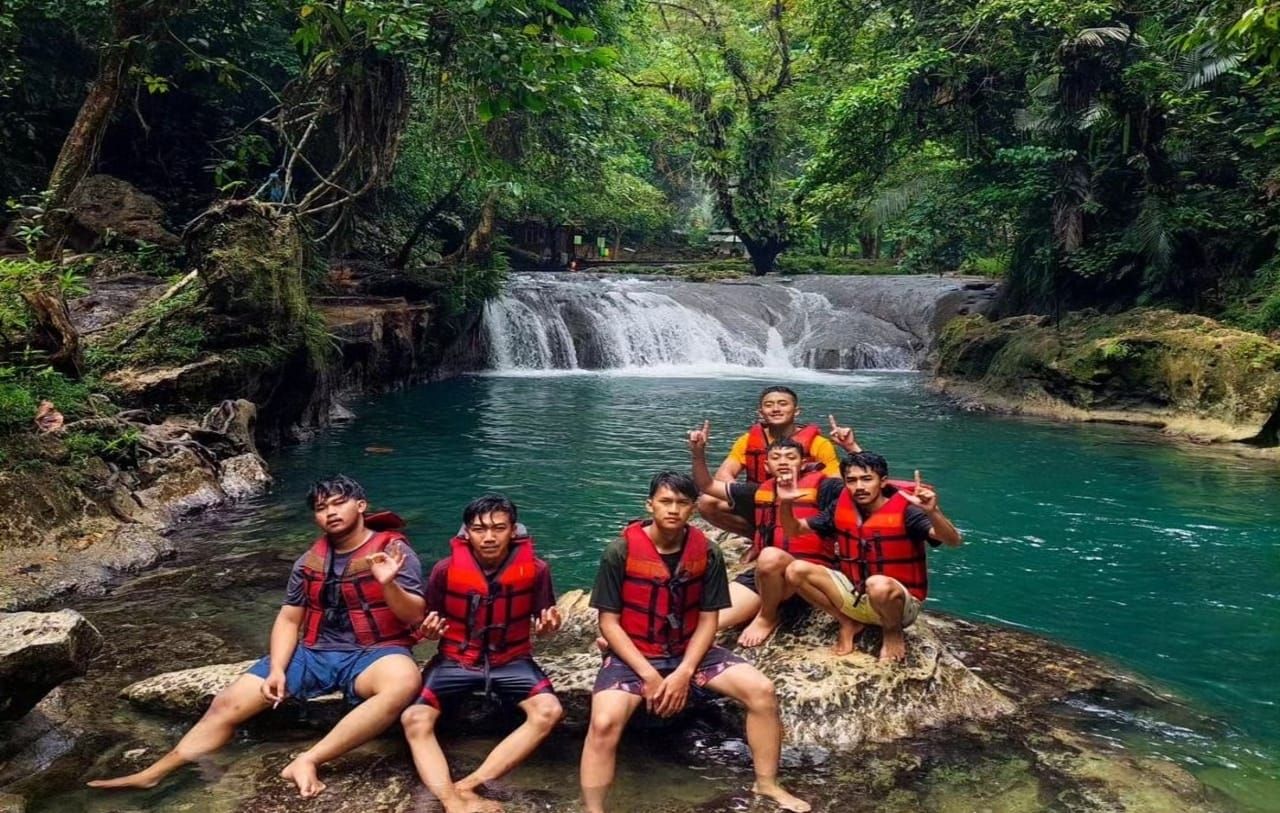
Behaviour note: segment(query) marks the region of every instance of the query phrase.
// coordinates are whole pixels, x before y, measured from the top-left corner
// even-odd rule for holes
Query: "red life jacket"
[[[767,450],[770,442],[765,433],[763,425],[758,422],[753,424],[748,432],[748,440],[745,453],[747,482],[763,483],[769,476],[766,467]],[[809,463],[817,462],[812,458],[811,449],[814,439],[822,434],[820,428],[812,423],[796,429],[788,438],[801,444],[804,450],[804,462]]]
[[[386,603],[382,586],[372,574],[368,560],[369,555],[383,550],[394,542],[409,543],[399,530],[404,524],[394,513],[382,512],[365,516],[365,526],[375,532],[352,553],[342,574],[335,574],[344,606],[357,642],[361,647],[382,646],[413,646],[414,640],[411,628],[398,618]],[[327,536],[321,534],[304,557],[301,568],[305,598],[301,638],[303,645],[312,646],[317,642],[325,615],[325,586],[331,566],[332,548]]]
[[[448,658],[465,666],[498,666],[532,655],[531,635],[537,567],[532,537],[514,537],[506,560],[495,574],[487,576],[476,560],[466,537],[458,536],[451,541],[451,561],[448,570],[443,611],[448,623],[440,644],[440,652]]]
[[[903,495],[902,485],[915,486],[909,483],[897,486],[882,506],[865,519],[861,516],[848,489],[842,491],[836,505],[834,520],[837,544],[836,553],[840,569],[860,591],[864,589],[865,581],[872,575],[882,574],[896,579],[916,598],[923,601],[927,595],[926,543],[912,541],[907,533],[906,510],[911,504]]]
[[[627,550],[622,592],[621,626],[642,654],[650,658],[682,656],[697,626],[703,592],[703,578],[708,565],[710,545],[705,535],[695,527],[687,526],[684,546],[676,573],[672,575],[646,530],[651,521],[634,521],[623,532]]]
[[[809,533],[793,538],[788,538],[780,522],[775,495],[776,480],[771,478],[760,484],[755,493],[754,525],[755,529],[752,548],[748,555],[750,561],[758,557],[763,547],[772,546],[782,549],[798,559],[829,567],[834,564],[834,554],[831,544],[824,540],[817,533]],[[793,514],[798,519],[808,519],[821,514],[818,503],[819,487],[826,477],[820,470],[801,474],[797,482],[801,495],[793,504]]]

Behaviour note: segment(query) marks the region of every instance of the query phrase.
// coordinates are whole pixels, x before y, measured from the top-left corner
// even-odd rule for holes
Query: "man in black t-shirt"
[[[666,471],[652,478],[646,507],[650,519],[631,523],[603,555],[590,604],[599,610],[599,628],[609,648],[593,689],[590,725],[582,756],[581,779],[586,813],[602,813],[615,770],[616,753],[623,728],[642,702],[655,716],[670,717],[684,709],[690,696],[691,685],[733,698],[747,707],[747,738],[756,771],[753,791],[777,801],[784,809],[803,813],[811,807],[782,788],[777,781],[782,732],[773,682],[737,655],[713,645],[719,610],[729,606],[728,582],[722,554],[698,529],[688,525],[699,493],[689,475]]]

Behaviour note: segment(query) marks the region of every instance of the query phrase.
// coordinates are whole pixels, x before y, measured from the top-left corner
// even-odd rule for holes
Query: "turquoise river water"
[[[1250,810],[1280,810],[1280,499],[1280,466],[1165,440],[1148,431],[1097,425],[1053,424],[954,411],[924,389],[924,378],[912,373],[823,374],[786,370],[786,382],[800,391],[804,416],[824,423],[829,411],[855,427],[864,447],[883,453],[899,477],[916,469],[939,490],[941,506],[966,534],[965,546],[932,553],[930,607],[1044,634],[1120,664],[1188,702],[1193,723],[1130,719],[1116,725],[1127,745],[1176,761]],[[753,417],[755,396],[764,382],[738,371],[686,377],[668,371],[644,375],[590,374],[467,377],[419,387],[355,405],[360,419],[271,460],[277,483],[260,510],[220,531],[219,544],[301,549],[313,533],[302,499],[308,481],[322,473],[342,471],[366,483],[375,507],[394,509],[407,519],[412,540],[427,565],[443,554],[466,500],[485,491],[503,491],[515,500],[561,590],[590,585],[602,544],[641,510],[648,478],[659,468],[688,468],[684,431],[705,418],[712,422],[712,455],[718,459]],[[1104,731],[1116,710],[1081,708]],[[274,598],[263,597],[261,643]]]

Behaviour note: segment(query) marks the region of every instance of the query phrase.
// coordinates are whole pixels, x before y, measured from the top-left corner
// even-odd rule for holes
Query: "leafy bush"
[[[779,271],[791,274],[844,275],[885,275],[903,273],[892,259],[874,259],[823,256],[819,255],[798,255],[784,254],[778,257],[776,264]]]

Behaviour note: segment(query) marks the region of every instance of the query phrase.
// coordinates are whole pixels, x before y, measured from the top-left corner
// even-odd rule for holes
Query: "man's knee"
[[[888,606],[892,604],[904,605],[906,597],[906,593],[898,582],[888,577],[881,575],[872,575],[867,580],[865,586],[866,595],[876,606]]]
[[[808,578],[810,573],[817,569],[810,563],[800,560],[793,560],[785,566],[784,576],[787,583],[793,586],[797,586],[805,582]]]
[[[620,738],[626,722],[625,716],[613,709],[606,710],[592,709],[589,727],[589,735],[600,744],[611,745],[616,745]]]
[[[400,720],[406,737],[411,739],[431,736],[434,730],[434,726],[440,715],[439,709],[423,704],[417,704],[408,707],[401,713]]]
[[[262,697],[262,681],[250,683],[242,678],[216,694],[203,717],[211,721],[236,722],[245,719],[253,714],[258,705],[257,701]]]
[[[765,547],[761,551],[757,559],[756,567],[759,574],[775,575],[785,573],[791,563],[797,560],[782,549],[774,547]]]
[[[358,694],[367,699],[375,695],[380,695],[407,703],[417,696],[421,688],[422,675],[418,666],[410,656],[396,654],[382,657],[369,666],[356,680],[356,689]]]
[[[526,720],[541,731],[550,731],[564,718],[564,711],[562,706],[555,695],[548,693],[538,695],[531,699],[526,708]]]
[[[749,711],[769,713],[778,711],[778,704],[775,686],[772,680],[760,673],[744,688],[743,701]]]

